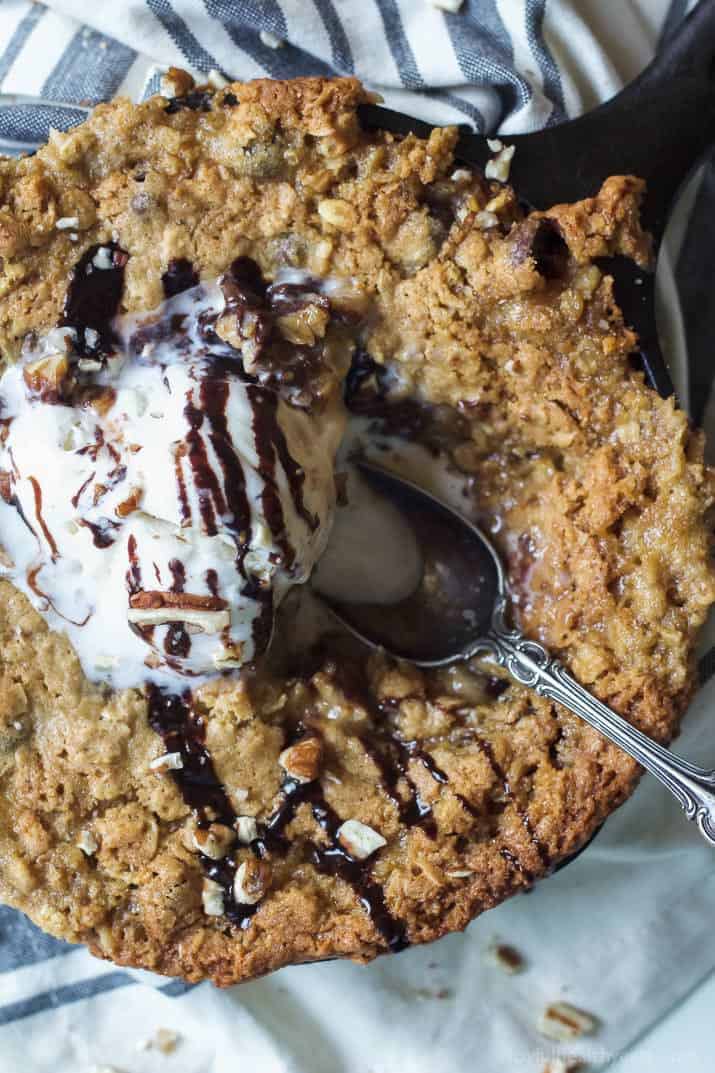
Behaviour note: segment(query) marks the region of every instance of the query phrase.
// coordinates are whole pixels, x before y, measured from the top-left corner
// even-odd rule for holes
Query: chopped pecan
[[[279,757],[279,762],[288,776],[299,782],[308,782],[316,779],[319,775],[323,751],[322,740],[316,736],[307,736],[282,751]]]
[[[131,596],[129,601],[131,608],[142,609],[154,609],[168,607],[173,608],[197,610],[225,610],[228,606],[226,601],[218,596],[156,590],[141,590]]]
[[[236,872],[233,889],[235,899],[237,903],[253,905],[257,903],[267,892],[271,879],[271,868],[267,861],[250,858],[240,864]]]

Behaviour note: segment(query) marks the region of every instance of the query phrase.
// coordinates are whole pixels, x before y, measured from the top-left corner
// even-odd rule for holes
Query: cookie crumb
[[[526,966],[525,960],[518,950],[509,944],[497,943],[493,943],[487,950],[488,959],[506,973],[512,975],[522,972]]]
[[[153,759],[149,764],[149,768],[154,771],[161,773],[171,770],[179,770],[183,768],[183,760],[180,752],[169,752]]]
[[[91,831],[85,830],[80,833],[76,843],[79,849],[87,856],[93,855],[99,847],[99,843],[94,835]]]
[[[543,1068],[542,1073],[580,1073],[586,1069],[586,1065],[580,1058],[556,1056],[548,1061]]]
[[[510,172],[511,162],[515,153],[515,145],[503,146],[487,163],[485,167],[484,174],[487,179],[495,179],[500,182],[505,183],[508,181]]]
[[[556,1002],[548,1006],[542,1014],[538,1024],[538,1029],[541,1034],[550,1039],[557,1041],[567,1041],[591,1034],[596,1030],[598,1022],[592,1015],[565,1002]]]
[[[172,1029],[162,1027],[156,1030],[155,1035],[140,1042],[136,1048],[140,1051],[144,1051],[157,1050],[163,1054],[168,1056],[174,1053],[182,1040],[182,1036],[176,1031]]]
[[[156,1034],[155,1041],[155,1048],[165,1055],[172,1054],[177,1048],[181,1039],[179,1033],[173,1030],[166,1028],[159,1028]]]

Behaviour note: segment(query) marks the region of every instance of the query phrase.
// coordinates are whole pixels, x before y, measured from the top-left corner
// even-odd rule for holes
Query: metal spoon
[[[366,461],[356,463],[371,487],[398,508],[413,529],[423,557],[423,573],[415,591],[397,604],[351,603],[322,596],[334,615],[357,637],[369,646],[382,648],[394,656],[423,667],[440,667],[482,654],[498,663],[519,683],[571,710],[636,760],[668,788],[708,842],[715,845],[715,770],[705,770],[675,755],[643,734],[583,688],[543,646],[523,636],[508,620],[509,590],[499,554],[484,533],[475,525],[418,486]]]

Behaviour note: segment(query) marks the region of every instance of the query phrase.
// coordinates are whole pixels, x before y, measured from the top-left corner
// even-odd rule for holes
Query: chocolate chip
[[[164,110],[167,115],[175,114],[182,110],[186,110],[207,112],[211,111],[211,94],[205,91],[195,90],[181,97],[175,97],[169,100]]]

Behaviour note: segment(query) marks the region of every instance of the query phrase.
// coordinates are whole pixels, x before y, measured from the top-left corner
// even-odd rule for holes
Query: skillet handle
[[[539,208],[592,195],[610,174],[635,174],[647,180],[648,190],[643,207],[643,223],[653,236],[657,248],[662,238],[671,206],[680,187],[706,148],[715,140],[715,0],[701,0],[649,66],[614,98],[578,119],[534,133],[506,139],[517,146],[509,180],[527,201]],[[484,139],[465,134],[460,143],[461,152],[472,159],[476,150],[484,161]]]

